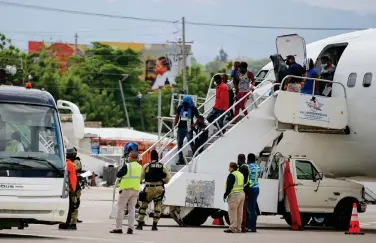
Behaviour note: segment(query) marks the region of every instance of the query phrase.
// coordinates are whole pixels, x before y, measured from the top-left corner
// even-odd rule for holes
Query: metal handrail
[[[237,105],[248,97],[252,92],[253,91],[249,91],[248,93],[236,102],[229,108],[223,113],[213,121],[213,122],[206,126],[206,128],[195,136],[187,143],[181,148],[168,160],[164,163],[166,165],[177,155],[181,152],[197,138],[205,131],[209,129],[213,124],[217,124],[219,120],[223,117],[231,110]],[[222,131],[221,129],[218,130]]]
[[[193,156],[191,161],[193,161],[197,154],[211,139],[212,138],[216,136],[220,133],[234,121],[240,116],[240,113],[236,116],[230,121],[220,129],[213,135],[203,144],[197,149]],[[257,104],[256,106],[256,102],[264,96],[265,94],[270,92],[271,89],[273,94],[274,92],[274,87],[280,85],[279,83],[275,83],[261,95],[248,106],[244,109],[246,110],[250,107],[254,105],[255,105],[257,110],[258,106]],[[196,164],[198,163],[194,163],[194,171],[196,171]],[[246,117],[249,116],[250,113],[249,112],[246,116]]]
[[[304,77],[291,75],[288,75],[284,77],[281,83],[280,90],[282,90],[284,86],[284,84],[287,78],[295,78],[305,80],[311,80],[316,81],[329,83],[333,83],[341,85],[344,91],[344,97],[347,98],[347,94],[345,86],[340,82],[327,80],[323,79],[315,78]],[[315,81],[313,84],[313,93],[315,89]]]
[[[141,154],[141,158],[148,152],[150,151],[158,144],[171,134],[171,133],[174,134],[175,129],[179,126],[177,125],[172,128],[174,129],[172,129],[161,138],[158,140],[152,145]],[[201,109],[207,103],[212,100],[215,96],[214,94],[213,96],[212,96],[197,108],[197,110]],[[174,139],[170,142],[172,142],[176,139]],[[204,116],[206,113],[207,112],[204,112]]]

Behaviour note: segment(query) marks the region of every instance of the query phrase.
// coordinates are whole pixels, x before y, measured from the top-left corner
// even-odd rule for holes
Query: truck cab
[[[287,160],[289,161],[291,173],[293,177],[296,195],[303,226],[307,224],[312,217],[321,217],[325,219],[325,225],[332,226],[341,229],[348,227],[350,221],[353,203],[357,203],[358,212],[362,213],[366,211],[365,194],[364,186],[360,184],[343,180],[326,178],[323,173],[315,164],[315,162],[304,156],[290,156]],[[274,180],[278,179],[279,183],[278,204],[277,208],[278,214],[283,215],[287,223],[291,225],[291,220],[287,198],[283,190],[284,186],[283,181],[286,158],[282,157],[274,157],[268,169],[264,168],[262,177],[267,180]],[[268,214],[261,209],[261,214]],[[260,198],[263,202],[267,201]]]

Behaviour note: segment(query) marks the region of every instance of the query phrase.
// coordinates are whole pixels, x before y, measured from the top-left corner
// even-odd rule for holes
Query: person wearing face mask
[[[214,83],[217,87],[216,88],[216,92],[215,103],[212,110],[208,116],[207,118],[208,122],[212,123],[215,119],[222,115],[229,107],[229,94],[228,90],[227,85],[223,83],[222,78],[220,75],[215,75],[213,78]],[[222,116],[218,121],[216,125],[219,130],[223,127],[223,121],[225,116]],[[226,131],[221,131],[224,132]]]
[[[299,64],[295,62],[295,57],[291,55],[288,55],[286,59],[286,64],[289,66],[287,71],[287,75],[297,76],[302,77],[305,72],[305,69]],[[301,83],[303,79],[296,78],[292,77],[289,77],[288,80],[287,91],[292,92],[296,92],[300,93],[301,89]]]
[[[333,81],[334,77],[334,74],[336,69],[335,65],[333,65],[331,60],[330,57],[325,55],[321,57],[321,69],[320,78],[323,79]],[[331,97],[331,91],[332,83],[319,82],[319,86],[320,94],[322,94],[326,96]]]
[[[199,115],[198,109],[195,106],[191,97],[187,95],[183,99],[183,103],[178,107],[176,115],[175,120],[174,126],[178,126],[177,134],[178,146],[179,151],[183,146],[184,139],[187,138],[188,142],[193,138],[193,133],[192,126],[194,122],[193,123],[194,116],[196,119]],[[182,152],[180,152],[179,155],[179,160],[177,164],[178,165],[184,165],[186,164]],[[193,151],[194,146],[193,142],[190,145]]]
[[[248,94],[251,90],[251,85],[253,86],[255,82],[254,74],[252,72],[248,71],[248,64],[245,62],[241,62],[239,66],[239,72],[234,80],[234,83],[236,91],[236,100],[238,101]],[[248,98],[244,98],[242,101],[235,106],[235,115],[236,117],[239,113],[240,109],[243,111],[244,115],[245,115],[249,114],[245,108]]]

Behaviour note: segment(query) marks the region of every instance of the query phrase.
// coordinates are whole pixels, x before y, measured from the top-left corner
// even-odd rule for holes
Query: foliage
[[[94,42],[89,50],[85,52],[85,57],[77,56],[69,57],[66,71],[61,73],[61,63],[44,49],[39,53],[26,54],[22,52],[13,46],[12,42],[0,33],[0,69],[8,65],[15,65],[18,70],[16,75],[8,77],[8,81],[15,85],[22,85],[31,78],[34,87],[46,90],[52,94],[56,100],[61,99],[73,102],[80,108],[82,114],[85,114],[88,121],[101,121],[104,127],[123,127],[127,126],[119,82],[124,92],[124,97],[128,112],[131,126],[139,130],[143,129],[150,132],[157,132],[157,122],[156,118],[158,110],[158,92],[152,92],[149,85],[141,76],[143,72],[143,64],[141,60],[141,53],[130,49],[125,50],[115,49],[109,46]],[[228,60],[228,54],[221,48],[218,57],[204,66],[195,61],[192,62],[192,66],[187,69],[187,79],[190,94],[203,98],[206,96],[211,76],[218,72],[230,72],[232,68],[232,62]],[[182,72],[176,78],[176,87],[166,87],[162,89],[162,116],[170,116],[171,93],[179,93],[182,89]],[[260,68],[269,60],[250,60],[249,63],[252,71]],[[142,99],[137,95],[142,93]]]

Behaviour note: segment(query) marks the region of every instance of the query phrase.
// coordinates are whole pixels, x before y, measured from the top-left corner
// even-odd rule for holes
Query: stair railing
[[[147,153],[153,149],[159,144],[166,139],[166,138],[171,136],[174,137],[174,133],[175,129],[177,129],[178,126],[177,125],[172,128],[174,129],[172,129],[161,138],[158,140],[141,154],[141,158]],[[197,108],[198,110],[202,108],[207,103],[212,100],[215,96],[214,94],[213,96],[212,96]],[[166,144],[160,152],[164,150],[169,144],[176,140],[176,138],[172,138],[174,139],[171,142],[167,143]],[[205,111],[203,115],[207,114],[209,110],[206,113]]]
[[[216,136],[220,133],[223,133],[223,129],[224,130],[234,121],[240,116],[240,112],[239,114],[226,124],[209,138],[208,138],[206,142],[199,147],[195,152],[192,158],[191,162],[194,161],[191,165],[190,169],[190,171],[192,171],[191,167],[195,169],[193,170],[196,174],[196,165],[197,163],[193,160],[197,157],[198,150],[199,152],[204,146],[208,144],[211,139]],[[250,104],[244,109],[247,110],[254,105],[256,110],[259,106],[256,102],[261,99],[262,99],[264,95],[265,95],[271,91],[273,96],[274,91],[274,87],[281,85],[279,83],[275,83],[261,95]],[[242,119],[244,119],[249,116],[251,112],[250,112]],[[240,102],[242,100],[241,98]],[[245,96],[246,97],[249,95]]]
[[[251,95],[252,91],[249,91],[248,93],[236,102],[229,108],[219,116],[212,122],[208,125],[207,125],[205,129],[197,134],[181,148],[164,163],[164,165],[168,165],[172,160],[173,159],[189,145],[193,143],[193,141],[200,136],[203,132],[208,130],[210,127],[214,126],[218,126],[218,121],[223,118],[228,113],[233,109],[234,109],[236,105],[240,104],[240,103]],[[219,129],[219,132],[216,133],[217,135],[220,131],[222,134],[223,129]],[[209,140],[214,136],[212,136],[207,140]],[[262,96],[258,97],[261,98]]]

